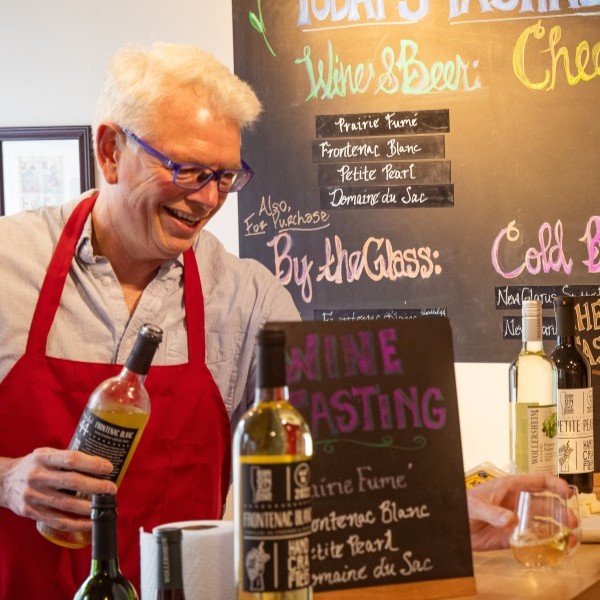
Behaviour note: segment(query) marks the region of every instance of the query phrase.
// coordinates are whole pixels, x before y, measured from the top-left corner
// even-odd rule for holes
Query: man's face
[[[111,223],[124,249],[135,260],[161,261],[178,255],[191,247],[194,238],[224,203],[227,195],[218,191],[216,181],[211,181],[200,190],[192,191],[179,188],[173,184],[173,172],[165,167],[159,160],[143,151],[141,147],[135,153],[135,142],[130,142],[121,152],[118,166],[117,197],[111,200]],[[143,137],[144,141],[175,162],[202,164],[217,169],[240,167],[240,132],[237,125],[206,111],[199,113],[185,100],[175,100],[168,103],[157,114],[150,127],[151,132]]]

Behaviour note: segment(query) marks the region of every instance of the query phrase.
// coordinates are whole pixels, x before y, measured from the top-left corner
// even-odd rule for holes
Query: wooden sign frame
[[[350,589],[327,592],[318,592],[313,595],[315,600],[381,600],[385,598],[400,597],[404,600],[431,600],[476,595],[476,584],[474,576],[461,578],[426,581],[385,586]]]

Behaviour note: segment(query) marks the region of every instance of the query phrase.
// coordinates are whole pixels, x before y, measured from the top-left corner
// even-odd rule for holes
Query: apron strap
[[[65,284],[82,230],[99,194],[95,193],[78,204],[66,223],[48,267],[46,275],[40,291],[30,328],[26,349],[26,354],[45,355],[48,336],[57,311]],[[205,361],[204,302],[197,263],[193,248],[189,248],[184,254],[184,299],[187,325],[188,351],[188,362],[200,365]]]
[[[60,302],[62,293],[80,235],[86,220],[96,200],[97,193],[78,204],[69,218],[61,235],[47,270],[40,292],[30,328],[26,349],[26,353],[45,355],[48,335]]]
[[[184,297],[185,309],[188,333],[188,362],[193,364],[200,365],[205,364],[205,317],[204,300],[198,266],[193,248],[189,248],[183,255],[184,261]]]

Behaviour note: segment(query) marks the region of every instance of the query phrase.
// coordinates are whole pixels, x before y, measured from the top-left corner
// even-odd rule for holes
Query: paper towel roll
[[[182,552],[183,576],[186,600],[232,600],[235,596],[234,588],[233,543],[233,523],[229,521],[216,521],[205,520],[168,523],[156,527],[153,531],[165,527],[178,527],[182,529]],[[152,533],[140,530],[141,572],[141,600],[154,600],[156,595],[157,545]]]

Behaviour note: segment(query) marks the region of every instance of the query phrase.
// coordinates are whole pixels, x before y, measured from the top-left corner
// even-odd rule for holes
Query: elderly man
[[[168,521],[221,518],[230,479],[230,426],[252,401],[254,390],[253,356],[255,335],[266,321],[300,318],[290,295],[260,263],[231,256],[204,227],[232,193],[241,190],[253,173],[240,156],[241,130],[257,118],[261,105],[249,87],[207,53],[186,45],[158,44],[149,49],[129,45],[114,55],[97,108],[94,136],[97,163],[103,177],[101,188],[69,203],[0,219],[0,409],[0,539],[0,598],[70,599],[89,571],[90,551],[67,549],[47,541],[36,530],[36,522],[66,533],[90,529],[90,494],[116,492],[115,484],[103,478],[113,468],[108,460],[66,450],[90,391],[124,363],[141,324],[151,321],[165,331],[146,384],[153,404],[150,420],[119,491],[119,545],[122,570],[139,587],[139,531]]]

